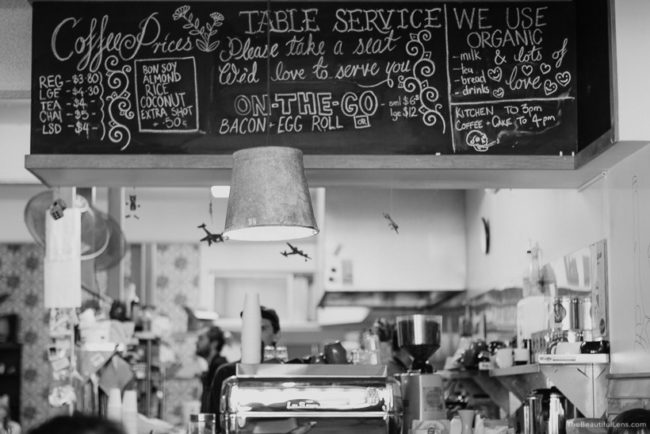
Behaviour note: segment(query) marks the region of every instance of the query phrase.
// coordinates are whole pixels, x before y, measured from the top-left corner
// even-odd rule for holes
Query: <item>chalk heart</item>
[[[550,65],[546,63],[542,63],[540,66],[540,70],[544,75],[549,73],[551,69],[551,67]]]
[[[504,90],[502,87],[496,88],[498,89],[493,90],[493,96],[496,98],[503,98],[504,96]]]
[[[562,72],[558,72],[555,76],[557,83],[564,87],[568,86],[571,80],[571,76],[570,72],[566,71]]]
[[[490,79],[497,82],[501,80],[503,73],[502,74],[502,69],[499,67],[496,67],[488,69],[488,74],[487,74]]]
[[[558,87],[556,83],[549,79],[544,80],[544,91],[547,96],[551,95],[557,91]]]
[[[523,73],[527,76],[530,76],[533,71],[533,69],[532,65],[522,65],[521,69]]]

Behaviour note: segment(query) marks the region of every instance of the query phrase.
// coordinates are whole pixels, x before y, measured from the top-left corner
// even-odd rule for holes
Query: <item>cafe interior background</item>
[[[533,174],[504,171],[492,174],[485,186],[479,177],[434,180],[423,185],[409,185],[388,179],[356,185],[310,186],[321,234],[299,244],[314,260],[280,256],[285,244],[222,244],[210,246],[199,242],[203,234],[196,226],[204,222],[217,229],[223,224],[227,199],[212,197],[209,188],[135,187],[124,185],[122,197],[137,194],[137,218],[123,218],[121,224],[130,249],[122,263],[124,287],[134,283],[140,295],[171,319],[170,345],[186,366],[192,365],[193,346],[185,306],[218,311],[223,329],[238,332],[242,288],[259,290],[262,302],[277,309],[282,320],[282,342],[289,346],[291,357],[307,354],[326,341],[351,339],[378,317],[418,311],[420,305],[441,298],[444,308],[430,307],[427,311],[446,313],[442,349],[435,355],[438,363],[453,352],[459,336],[458,320],[465,312],[465,305],[488,303],[488,325],[514,331],[513,314],[529,263],[527,250],[538,246],[542,265],[559,259],[606,239],[607,248],[609,338],[611,342],[610,374],[648,381],[650,368],[650,159],[649,85],[645,71],[649,70],[650,4],[641,0],[611,1],[616,12],[614,104],[616,146],[589,164],[590,175],[571,174],[542,171]],[[47,354],[47,315],[43,303],[43,249],[34,242],[25,225],[23,211],[28,200],[46,189],[24,166],[24,155],[29,154],[31,7],[26,0],[4,0],[0,5],[0,138],[0,295],[9,295],[0,304],[0,314],[20,315],[19,340],[22,344],[20,421],[27,427],[61,410],[48,405],[51,377]],[[178,422],[183,400],[198,398],[200,385],[188,367],[165,379],[163,419]],[[608,409],[614,414],[627,407],[650,407],[650,397],[609,394]],[[96,207],[107,211],[109,194],[106,188],[96,188]],[[381,214],[388,212],[399,224],[399,234],[392,231]],[[99,290],[106,291],[106,274],[98,273]],[[484,248],[489,227],[489,252]],[[356,300],[373,307],[353,306]]]

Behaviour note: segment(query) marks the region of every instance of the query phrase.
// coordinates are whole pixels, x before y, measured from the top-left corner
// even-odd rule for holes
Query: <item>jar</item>
[[[493,368],[491,358],[491,354],[488,350],[484,350],[479,353],[478,358],[478,369],[483,371],[487,371]]]
[[[514,354],[513,358],[514,360],[514,365],[522,365],[530,363],[530,339],[523,339],[520,347],[515,348],[513,352]]]

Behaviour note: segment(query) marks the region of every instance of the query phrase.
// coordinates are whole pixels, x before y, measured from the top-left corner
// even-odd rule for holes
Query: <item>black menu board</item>
[[[570,154],[577,150],[575,5],[571,2],[350,2],[272,2],[269,10],[266,2],[34,2],[31,154],[226,154],[245,147],[270,145],[293,146],[308,154]]]

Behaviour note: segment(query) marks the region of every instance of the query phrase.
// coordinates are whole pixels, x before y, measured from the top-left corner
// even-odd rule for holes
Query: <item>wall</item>
[[[217,296],[217,285],[214,279],[236,279],[228,281],[230,285],[244,282],[239,278],[246,278],[248,288],[241,287],[237,291],[241,297],[232,298],[234,289],[230,289],[230,309],[223,306],[217,310],[225,317],[232,319],[237,330],[240,326],[239,313],[243,304],[244,292],[259,294],[261,303],[277,310],[284,324],[304,322],[313,315],[315,306],[306,306],[310,295],[306,278],[297,278],[296,275],[311,276],[316,272],[315,247],[314,242],[296,241],[292,243],[310,256],[312,260],[305,260],[297,255],[285,257],[279,253],[289,250],[287,243],[240,243],[232,242],[209,246],[203,244],[200,248],[200,306],[204,309],[212,309],[219,302],[226,302]]]
[[[609,267],[609,303],[610,329],[612,352],[612,373],[650,373],[650,147],[646,148],[623,161],[612,170],[607,178],[608,200],[608,212],[610,216]]]
[[[29,153],[30,100],[29,102],[31,58],[31,31],[32,27],[31,16],[31,7],[26,0],[3,0],[0,4],[0,60],[0,95],[0,156],[0,190],[3,183],[30,183],[35,184],[39,181],[24,168],[24,155]]]
[[[545,262],[565,255],[605,237],[608,242],[609,301],[611,352],[611,373],[650,373],[650,171],[650,147],[646,147],[609,169],[607,176],[583,191],[565,190],[527,190],[475,191],[467,193],[468,269],[468,288],[473,293],[520,284],[526,266],[525,251],[531,242],[539,242]],[[474,243],[479,233],[478,222],[482,215],[490,220],[492,231],[492,250],[487,257],[478,252]]]
[[[0,64],[0,91],[27,92],[30,88],[31,48],[32,32],[31,7],[26,0],[3,0],[0,5],[0,53],[0,59],[4,59]]]
[[[397,289],[412,290],[444,289],[449,290],[464,289],[466,268],[464,218],[464,192],[451,190],[398,190],[346,188],[334,188],[326,190],[326,227],[324,232],[326,257],[326,270],[337,269],[339,274],[331,273],[325,275],[325,286],[334,289],[353,288],[357,290]],[[342,283],[340,277],[341,261],[350,261],[353,275],[351,284]],[[388,220],[383,217],[382,213],[389,213],[399,227],[397,234],[388,226]]]
[[[163,419],[174,424],[182,424],[182,403],[191,400],[200,399],[200,383],[197,378],[191,375],[184,375],[183,372],[191,372],[196,369],[195,349],[196,333],[188,333],[188,322],[187,315],[183,307],[187,305],[193,307],[197,306],[199,299],[199,251],[197,243],[161,243],[156,245],[154,262],[155,284],[153,294],[153,303],[156,307],[157,312],[166,316],[171,320],[171,333],[167,340],[171,346],[181,367],[179,375],[168,375],[165,380]]]
[[[15,100],[7,100],[1,98],[2,87],[0,87],[0,136],[2,140],[0,144],[0,152],[2,156],[0,160],[0,190],[4,184],[39,184],[39,180],[24,168],[24,156],[29,153],[30,133],[30,103],[29,99]],[[2,11],[0,7],[0,22],[2,22]],[[2,66],[4,62],[0,62],[0,71]]]
[[[647,120],[648,111],[647,102],[650,97],[650,83],[647,79],[647,71],[650,67],[650,58],[648,54],[648,47],[650,43],[650,28],[647,24],[650,13],[650,3],[646,0],[612,0],[615,12],[616,41],[615,45],[616,55],[616,72],[617,78],[615,95],[617,98],[618,140],[638,140],[647,141],[650,137],[650,124]]]
[[[468,291],[473,294],[496,288],[521,286],[524,272],[527,266],[526,251],[537,242],[541,250],[543,262],[548,262],[606,237],[607,221],[604,212],[604,197],[602,187],[595,184],[591,189],[580,192],[573,190],[486,190],[468,191],[466,198],[467,220]],[[490,251],[488,255],[483,254],[479,248],[482,231],[481,217],[488,219],[490,227]]]
[[[32,243],[33,239],[25,226],[23,217],[24,209],[29,199],[33,196],[47,189],[40,185],[26,186],[6,185],[0,184],[0,221],[3,221],[0,225],[0,242],[9,242]]]
[[[43,304],[43,249],[33,244],[0,244],[0,294],[9,294],[8,299],[0,303],[0,314],[19,314],[18,340],[22,344],[21,391],[21,423],[24,432],[30,427],[53,415],[61,413],[62,409],[50,407],[48,402],[50,379],[51,381],[50,365],[47,358],[47,348],[49,344],[48,327],[49,315]]]

